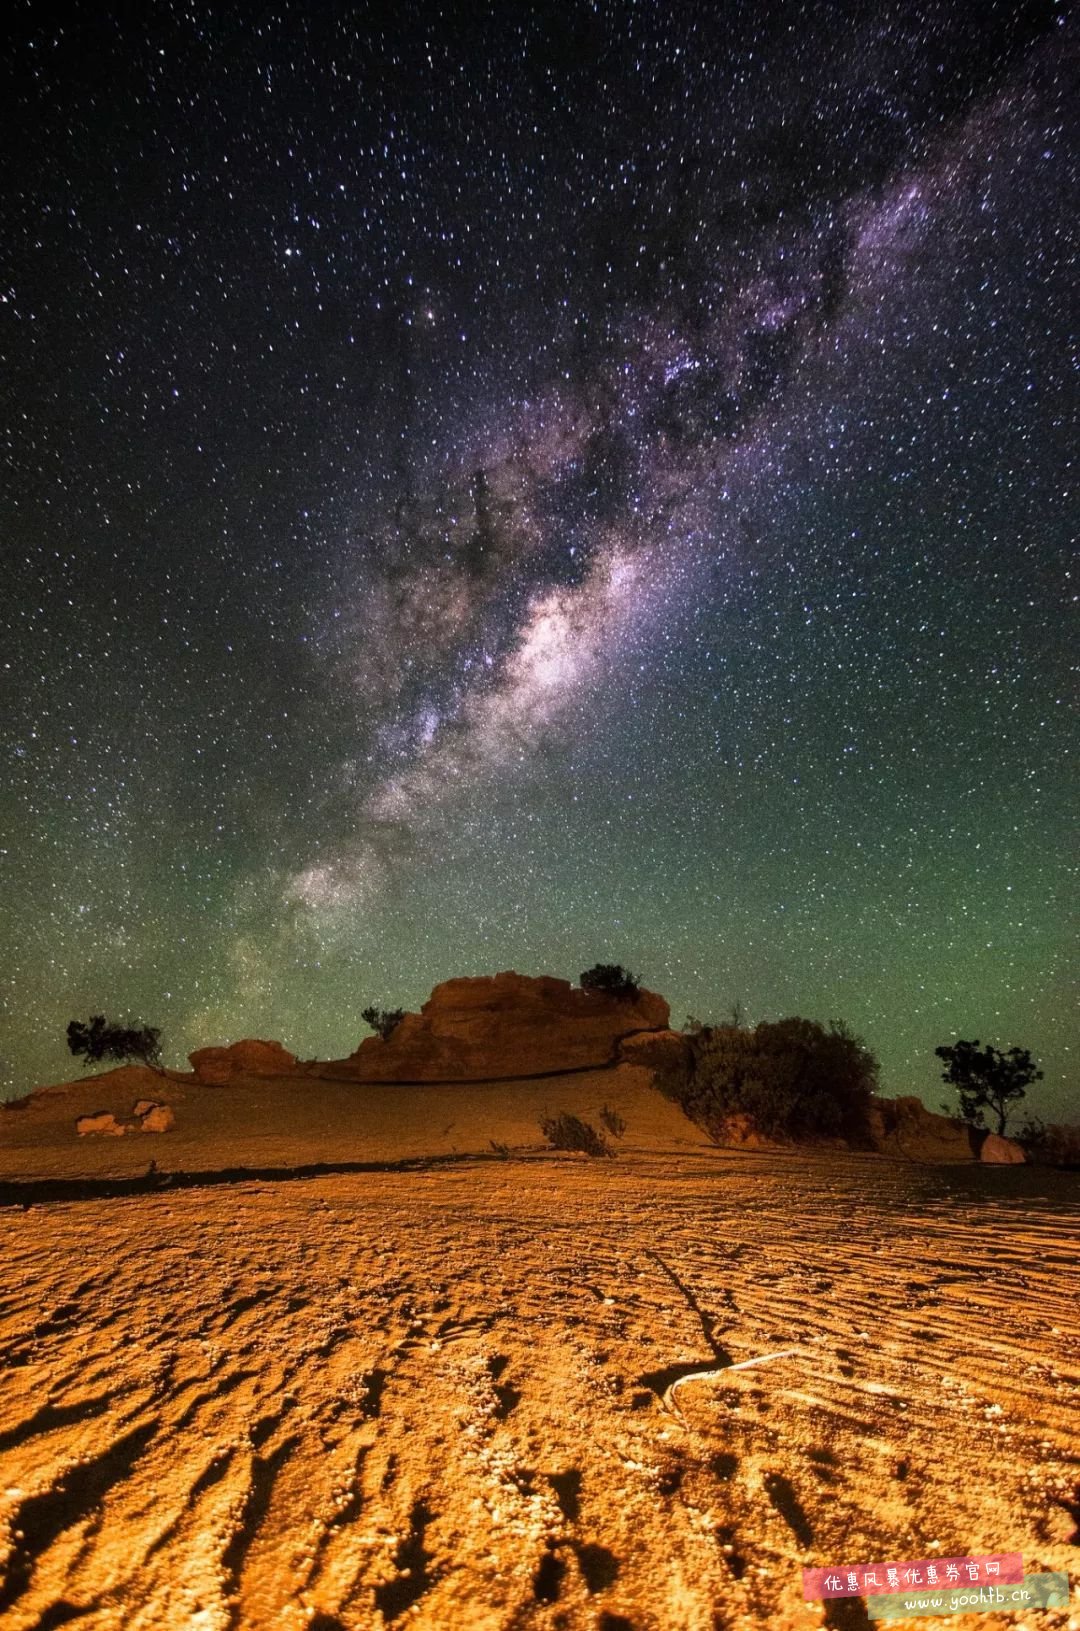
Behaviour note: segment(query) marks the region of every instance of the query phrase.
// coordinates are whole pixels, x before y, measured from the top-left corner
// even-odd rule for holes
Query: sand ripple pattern
[[[1080,1196],[1061,1175],[938,1173],[855,1159],[717,1154],[586,1164],[571,1158],[472,1163],[420,1173],[359,1174],[0,1212],[4,1273],[0,1313],[0,1622],[10,1631],[194,1628],[198,1631],[364,1631],[405,1624],[437,1631],[588,1627],[600,1631],[714,1631],[721,1627],[866,1626],[861,1605],[804,1605],[799,1571],[804,1564],[996,1550],[1021,1550],[1028,1568],[1079,1571]],[[1019,1623],[987,1614],[949,1619],[957,1631]],[[1038,1625],[1064,1628],[1069,1615],[1047,1611]]]

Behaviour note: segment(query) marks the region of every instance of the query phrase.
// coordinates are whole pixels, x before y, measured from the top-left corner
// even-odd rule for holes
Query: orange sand
[[[1080,1188],[1074,1176],[1023,1169],[917,1168],[872,1157],[713,1151],[648,1085],[647,1073],[628,1069],[494,1088],[362,1089],[297,1080],[212,1090],[171,1083],[175,1131],[76,1141],[73,1116],[91,1108],[129,1109],[146,1085],[138,1072],[0,1114],[0,1179],[139,1173],[149,1164],[208,1175],[232,1168],[459,1154],[426,1170],[338,1172],[307,1179],[192,1180],[160,1193],[0,1208],[4,1276],[0,1331],[0,1621],[8,1631],[73,1624],[81,1631],[249,1631],[413,1626],[429,1631],[714,1631],[714,1627],[866,1627],[862,1604],[804,1604],[801,1566],[991,1551],[1022,1551],[1027,1570],[1080,1572]],[[631,1124],[615,1161],[543,1153],[536,1107],[588,1114],[606,1100]],[[1074,1611],[948,1617],[955,1631],[1023,1624],[1057,1631],[1080,1620]],[[789,1356],[736,1372],[730,1365],[786,1349]],[[501,1160],[488,1141],[532,1146]]]

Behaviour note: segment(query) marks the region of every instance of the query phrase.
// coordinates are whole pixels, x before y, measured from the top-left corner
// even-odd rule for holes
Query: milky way
[[[1077,38],[1056,7],[776,8],[618,5],[437,16],[239,7],[230,23],[178,6],[140,28],[88,8],[60,30],[33,4],[20,9],[2,316],[7,383],[5,923],[8,1092],[61,1070],[66,1019],[103,1006],[161,1023],[174,1057],[205,1040],[269,1031],[302,1053],[346,1051],[368,999],[415,1005],[438,978],[511,966],[570,975],[597,959],[629,962],[676,1010],[845,1017],[881,1053],[887,1088],[936,1098],[933,1046],[959,1033],[1033,1047],[1047,1068],[1046,1107],[1059,1114],[1075,1092],[1069,703],[1074,534]]]

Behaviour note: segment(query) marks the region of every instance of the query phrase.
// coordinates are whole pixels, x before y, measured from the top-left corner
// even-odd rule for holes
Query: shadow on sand
[[[324,1162],[292,1166],[238,1167],[190,1172],[157,1170],[152,1163],[150,1171],[127,1177],[77,1177],[0,1181],[0,1207],[27,1207],[44,1204],[172,1193],[182,1190],[255,1182],[281,1182],[316,1178],[332,1175],[421,1171],[457,1164],[502,1161],[506,1157],[496,1152],[453,1152],[442,1155],[412,1157],[396,1161]],[[544,1159],[545,1152],[530,1152],[532,1158]]]

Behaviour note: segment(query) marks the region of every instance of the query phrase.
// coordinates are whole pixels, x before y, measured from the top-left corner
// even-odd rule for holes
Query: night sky
[[[1080,33],[1061,7],[1010,3],[722,4],[192,5],[54,7],[23,2],[8,17],[0,284],[3,414],[0,803],[0,1093],[72,1076],[65,1024],[96,1011],[161,1026],[169,1064],[203,1042],[270,1035],[303,1056],[341,1057],[364,1035],[364,1004],[416,1007],[440,979],[507,968],[572,977],[596,961],[622,961],[671,1001],[673,1015],[844,1018],[880,1054],[883,1090],[943,1098],[934,1047],[960,1036],[1033,1049],[1047,1073],[1033,1107],[1078,1120],[1074,720]]]

